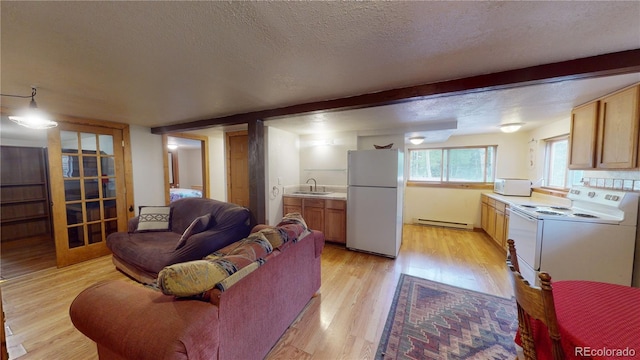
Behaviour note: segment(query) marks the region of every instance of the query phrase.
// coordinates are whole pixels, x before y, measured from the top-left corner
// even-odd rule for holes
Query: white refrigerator
[[[347,227],[347,240],[346,245],[348,249],[367,252],[394,258],[398,255],[402,238],[402,223],[404,184],[403,176],[404,170],[404,160],[403,153],[397,149],[376,149],[372,150],[348,151]]]

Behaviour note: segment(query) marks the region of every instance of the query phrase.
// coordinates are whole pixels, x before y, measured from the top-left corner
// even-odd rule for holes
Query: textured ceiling
[[[513,69],[631,49],[640,48],[640,2],[205,2],[51,2],[1,1],[1,93],[28,94],[32,85],[38,87],[37,104],[49,112],[153,127],[324,100]],[[495,131],[498,124],[514,117],[537,124],[567,116],[570,107],[640,80],[639,74],[471,95],[446,97],[415,103],[323,114],[328,128],[338,130],[421,129],[433,122],[457,120],[457,134]],[[304,125],[314,114],[270,122],[303,134],[313,127]],[[24,100],[2,97],[2,106],[13,109],[26,105]]]

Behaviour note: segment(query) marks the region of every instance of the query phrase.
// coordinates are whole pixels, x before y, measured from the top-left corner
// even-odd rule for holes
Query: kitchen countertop
[[[491,192],[483,193],[483,194],[489,197],[504,203],[511,205],[540,205],[563,206],[571,206],[571,200],[564,198],[548,195],[536,193],[534,192],[531,197],[517,196],[506,196]]]
[[[340,200],[346,200],[347,198],[347,194],[345,193],[336,192],[332,192],[330,193],[325,195],[309,194],[302,194],[286,193],[282,195],[285,196],[296,197],[305,198],[319,198],[323,199]]]

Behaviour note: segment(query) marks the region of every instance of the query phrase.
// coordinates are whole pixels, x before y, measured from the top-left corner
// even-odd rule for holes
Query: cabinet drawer
[[[488,205],[495,208],[496,204],[496,200],[491,198],[489,198],[488,201]]]
[[[291,205],[298,206],[302,206],[302,198],[296,197],[289,197],[285,196],[284,195],[283,200],[284,205]]]
[[[315,207],[324,208],[325,199],[314,199],[304,198],[304,207]]]
[[[481,202],[484,203],[488,203],[489,199],[489,197],[483,194],[482,196],[481,194]]]
[[[506,204],[499,201],[496,201],[495,203],[495,207],[497,211],[504,212],[505,210]]]
[[[327,209],[331,209],[344,210],[346,207],[346,201],[342,200],[336,200],[329,199],[325,200],[325,206]]]

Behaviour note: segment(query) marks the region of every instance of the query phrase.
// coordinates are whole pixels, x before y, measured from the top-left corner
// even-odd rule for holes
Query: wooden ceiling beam
[[[206,119],[152,128],[151,133],[158,134],[194,130],[218,126],[243,124],[255,121],[313,112],[323,112],[365,108],[407,102],[429,98],[498,90],[531,85],[551,83],[562,81],[592,78],[640,72],[640,48],[624,51],[505,71],[457,79],[387,90],[342,98],[308,103]]]

